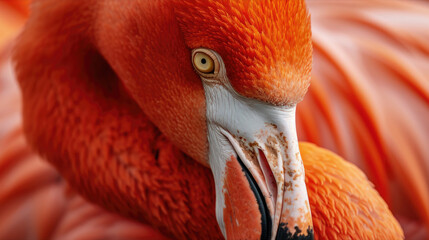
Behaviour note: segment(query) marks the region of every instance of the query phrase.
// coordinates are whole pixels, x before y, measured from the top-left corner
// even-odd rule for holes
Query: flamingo
[[[107,89],[100,89],[100,86],[95,84],[96,86],[91,86],[92,81],[102,81],[96,77],[105,76],[108,82],[112,84],[116,84],[115,80],[122,79],[130,79],[130,78],[123,78],[115,75],[121,73],[121,71],[112,70],[112,72],[107,72],[106,75],[102,75],[101,72],[97,71],[94,73],[93,72],[89,74],[95,74],[87,77],[92,77],[86,83],[74,82],[75,79],[70,79],[72,83],[80,85],[76,86],[74,84],[73,87],[82,87],[88,91],[83,91],[84,96],[81,95],[82,93],[72,93],[72,87],[66,83],[64,86],[55,85],[54,88],[59,88],[56,91],[59,91],[63,95],[63,98],[51,102],[52,99],[47,98],[42,100],[43,103],[34,103],[38,101],[33,101],[41,98],[33,95],[35,95],[34,92],[30,92],[36,90],[42,90],[38,94],[42,94],[43,96],[49,96],[55,98],[58,96],[52,96],[46,88],[41,87],[37,87],[34,89],[34,86],[27,86],[27,96],[33,99],[26,101],[25,84],[32,84],[30,80],[22,80],[22,79],[31,79],[30,75],[24,67],[21,68],[22,72],[20,72],[18,65],[18,76],[19,76],[24,95],[24,114],[30,114],[30,116],[24,115],[24,119],[31,119],[31,120],[38,119],[33,117],[35,113],[38,117],[46,115],[42,113],[50,110],[44,108],[51,105],[52,108],[56,108],[59,106],[57,101],[61,101],[61,107],[65,107],[64,104],[67,105],[68,102],[74,99],[73,105],[81,106],[82,103],[84,107],[91,104],[93,101],[97,104],[94,108],[84,109],[84,108],[80,108],[81,110],[78,111],[79,115],[77,119],[79,120],[73,120],[73,114],[70,115],[68,111],[66,111],[67,116],[61,115],[61,112],[56,112],[60,110],[56,110],[52,112],[56,116],[53,121],[64,120],[64,123],[55,123],[55,126],[66,128],[67,126],[64,126],[67,121],[71,121],[77,128],[70,130],[71,132],[68,132],[69,130],[61,130],[73,135],[76,140],[81,141],[81,143],[87,143],[89,135],[90,134],[80,135],[77,132],[86,130],[87,133],[98,130],[97,129],[110,129],[111,128],[115,129],[108,132],[106,139],[107,142],[98,143],[96,139],[96,143],[93,142],[87,144],[112,147],[113,138],[116,140],[119,139],[124,142],[123,146],[130,146],[126,144],[127,141],[133,141],[131,139],[138,138],[139,135],[141,137],[142,135],[134,133],[128,129],[143,128],[139,130],[144,133],[148,132],[157,136],[162,136],[161,138],[165,137],[162,134],[165,134],[169,139],[175,143],[175,146],[178,146],[182,151],[186,152],[188,156],[194,156],[191,158],[207,166],[209,164],[214,172],[212,164],[210,163],[210,159],[207,160],[202,160],[205,157],[199,158],[198,151],[192,148],[198,147],[198,144],[201,139],[196,138],[192,133],[187,141],[191,141],[191,143],[188,142],[180,142],[183,141],[183,136],[180,138],[175,134],[186,134],[186,136],[189,136],[189,133],[180,132],[180,129],[182,122],[179,122],[179,129],[169,129],[171,126],[178,124],[175,121],[174,124],[161,122],[159,117],[148,116],[148,118],[154,118],[155,120],[148,120],[147,117],[141,111],[144,110],[142,106],[144,103],[137,102],[137,104],[133,103],[138,100],[137,97],[131,97],[132,99],[129,99],[129,94],[133,95],[133,90],[135,95],[136,92],[140,92],[140,95],[142,90],[140,86],[140,90],[137,90],[139,87],[135,85],[137,83],[129,82],[129,83],[120,82],[125,85],[123,90],[117,92],[110,92],[110,88],[114,89],[114,87],[108,86]],[[80,145],[75,142],[75,139],[66,141],[71,141],[66,143],[60,143],[65,145],[53,146],[52,140],[63,136],[55,134],[61,134],[56,132],[51,134],[55,135],[47,136],[46,132],[44,134],[36,132],[41,129],[48,129],[47,127],[40,128],[40,126],[37,126],[37,130],[35,124],[41,124],[43,126],[45,124],[52,124],[52,122],[44,121],[43,118],[31,123],[25,122],[26,131],[29,136],[30,141],[34,142],[31,144],[43,154],[46,155],[47,159],[54,163],[71,184],[74,185],[75,188],[82,192],[88,198],[93,201],[105,206],[107,208],[128,216],[131,216],[139,219],[143,221],[150,221],[153,225],[161,229],[164,229],[166,232],[169,232],[170,235],[178,237],[192,237],[193,235],[188,234],[197,234],[192,232],[183,233],[179,231],[184,229],[164,229],[166,226],[171,226],[172,223],[159,223],[160,220],[158,215],[158,220],[156,220],[157,216],[147,216],[148,213],[144,211],[149,208],[144,208],[143,210],[141,206],[148,203],[144,203],[142,205],[139,205],[140,203],[137,203],[137,208],[132,208],[128,204],[134,204],[135,207],[136,204],[135,202],[132,203],[128,201],[133,200],[133,197],[141,198],[144,197],[144,194],[139,196],[133,196],[129,193],[132,192],[132,189],[122,189],[127,187],[127,184],[114,187],[119,189],[111,189],[112,186],[106,186],[105,182],[97,182],[97,179],[94,179],[94,182],[89,182],[85,179],[75,179],[78,178],[85,178],[85,176],[89,178],[90,176],[97,176],[97,172],[93,172],[89,169],[91,166],[86,165],[88,162],[81,162],[81,157],[78,156],[74,156],[75,153],[76,155],[82,154],[82,149],[76,152],[72,152],[77,150],[77,146],[72,146],[74,144]],[[304,144],[299,147],[301,148],[301,153],[303,157],[304,165],[306,170],[306,183],[309,197],[310,205],[312,209],[313,221],[314,221],[314,230],[317,237],[329,237],[330,239],[336,236],[340,236],[351,229],[351,227],[347,229],[347,225],[344,226],[345,228],[341,230],[334,229],[329,231],[330,228],[326,223],[323,223],[323,219],[330,219],[332,222],[334,218],[324,218],[324,217],[332,217],[326,208],[327,205],[330,205],[325,203],[328,203],[329,201],[335,201],[331,203],[337,204],[342,201],[339,199],[336,203],[335,197],[333,198],[323,200],[323,199],[319,199],[316,201],[317,196],[322,197],[325,195],[316,192],[324,188],[319,189],[320,186],[327,182],[319,179],[328,176],[331,170],[334,175],[338,174],[338,172],[342,172],[345,171],[349,173],[351,177],[348,183],[347,179],[341,179],[342,181],[347,182],[349,186],[353,185],[353,181],[363,182],[363,186],[369,186],[365,179],[358,171],[358,170],[338,159],[339,158],[323,150],[310,145]],[[163,161],[166,161],[166,165],[170,166],[171,162],[179,161],[186,166],[186,170],[189,172],[189,167],[197,172],[204,173],[203,176],[199,175],[196,178],[195,176],[184,176],[180,174],[181,180],[186,179],[187,178],[193,180],[188,182],[201,184],[204,185],[204,181],[207,186],[201,187],[201,185],[194,187],[201,191],[202,189],[210,189],[210,179],[204,178],[204,176],[211,175],[207,172],[207,169],[201,167],[200,165],[197,165],[191,161],[190,158],[185,155],[181,155],[178,150],[165,139],[161,139],[162,143],[168,146],[167,148],[175,148],[171,150],[173,153],[168,154],[168,156],[164,158],[168,158]],[[115,59],[115,61],[109,62],[108,57],[106,57],[108,54],[114,54],[114,53],[105,53],[106,55],[98,55],[103,53],[93,52],[94,50],[90,47],[86,49],[87,46],[83,46],[86,51],[83,52],[86,54],[89,52],[89,55],[85,55],[84,58],[89,57],[91,59],[91,63],[97,63],[95,68],[97,70],[97,68],[102,69],[100,71],[109,70],[109,64],[114,69],[114,64],[119,64],[120,56],[114,55],[114,56],[110,56],[111,59]],[[266,102],[262,105],[265,108],[267,107],[267,103],[278,107],[278,105],[283,106],[284,102],[281,102],[285,96],[283,96],[281,98],[276,100],[271,91],[268,91],[261,95],[259,95],[257,97],[253,97],[252,89],[246,89],[241,91],[251,91],[245,94],[247,94],[245,99],[256,98],[259,100],[251,103],[259,106],[260,102]],[[222,64],[224,64],[221,57],[219,56],[224,54],[219,54],[217,52],[206,48],[203,49],[197,49],[197,51],[193,52],[192,59],[195,59],[202,55],[206,57],[208,56],[212,59],[219,72],[216,73],[217,75],[223,71]],[[359,192],[361,189],[359,188],[350,188],[343,189],[344,186],[341,183],[339,179],[332,178],[328,178],[330,183],[333,183],[332,188],[327,187],[337,193],[353,193],[353,192]],[[386,207],[377,194],[371,188],[365,193],[370,194],[366,196],[373,196],[374,198],[370,198],[376,202],[371,202],[369,204],[373,204],[381,208],[374,211],[379,213],[389,213]],[[101,152],[88,153],[90,156],[95,155],[96,159],[100,158],[100,156],[105,156],[101,158],[106,161],[112,158],[112,154],[116,156],[117,149],[104,149],[106,152],[102,152],[103,149],[100,150]],[[102,169],[117,171],[116,174],[124,174],[125,180],[129,172],[120,170],[122,169],[131,167],[126,164],[131,164],[127,162],[122,162],[119,159],[117,165],[114,165],[113,169],[109,169],[105,166]],[[18,50],[18,58],[22,58],[18,60],[23,66],[31,62],[39,62],[38,60],[48,60],[42,56],[41,59],[36,58],[36,61],[34,55],[29,54],[30,56],[24,56],[24,54],[20,55]],[[261,176],[260,178],[266,181],[271,178],[275,180],[277,176],[270,176],[268,171],[268,175],[266,169],[264,170],[263,164],[259,170],[261,171],[258,173],[258,169],[253,170],[252,174],[246,175],[247,176],[257,176],[258,174]],[[165,116],[165,111],[174,111],[174,108],[177,104],[173,102],[162,106],[170,108],[166,110],[161,108],[150,111],[155,111],[155,113],[151,113],[156,115],[157,114]],[[266,158],[266,161],[271,168],[272,163],[270,157],[267,157],[268,154],[263,152],[258,152],[256,154],[260,154],[257,157],[258,163],[264,163],[264,158]],[[76,62],[68,62],[74,59],[67,59],[67,61],[61,58],[64,56],[56,56],[58,59],[55,58],[46,62],[57,60],[59,63],[66,61],[67,63],[74,63],[74,64],[66,64],[73,68],[73,70],[78,70],[78,66],[75,65]],[[242,230],[245,231],[246,229],[239,229],[238,226],[227,226],[225,231],[228,233],[225,235],[230,236],[230,234],[237,234],[237,230]],[[118,203],[114,203],[114,201],[110,201],[112,196],[119,193],[113,190],[122,190],[125,197],[117,200]],[[22,46],[27,46],[28,48],[22,47],[23,51],[37,47],[37,42],[35,44],[33,40],[31,43],[26,43],[22,40],[24,42]],[[78,126],[83,120],[80,118],[85,116],[85,123],[89,123],[90,121],[87,121],[89,117],[89,120],[93,120],[97,123],[89,126]],[[396,235],[376,235],[381,237],[381,236],[387,237],[389,239],[395,238],[392,236],[399,237],[400,239],[400,234],[396,225]],[[68,76],[73,75],[66,68],[61,68],[59,75],[66,74]],[[57,6],[56,10],[61,10],[64,11],[63,13],[71,13],[67,11],[77,10],[72,8],[71,10],[70,9],[65,10],[65,6]],[[384,217],[390,220],[392,224],[387,224],[388,227],[386,229],[391,229],[395,222],[391,219],[391,216],[388,214]],[[275,192],[271,190],[275,188],[273,183],[271,186],[267,183],[267,190],[272,196]],[[109,202],[106,202],[106,200],[103,200],[103,196],[107,192],[111,191],[112,195],[109,194]],[[276,128],[274,125],[269,125],[267,131],[272,131],[275,135]],[[255,189],[252,188],[252,192],[249,191],[248,189],[247,192],[248,193],[247,197],[252,198],[252,192],[253,192],[255,198],[257,194],[255,193]],[[161,81],[161,86],[154,86],[158,88],[171,89],[171,87],[164,84]],[[267,206],[268,212],[272,213],[274,211],[279,209],[275,209],[273,202],[273,206]],[[204,129],[204,124],[195,124],[192,122],[192,126],[200,130],[202,125]],[[159,105],[153,104],[155,102],[160,99],[143,99],[151,101],[153,107]],[[198,109],[198,103],[193,102],[189,104],[195,109]],[[230,169],[234,169],[240,172],[241,168],[239,166],[231,166]],[[81,49],[65,49],[66,52],[68,51],[72,52],[73,51],[81,52]],[[59,163],[57,159],[64,158],[64,155],[66,158],[70,158],[67,162],[63,162],[64,160],[61,160]],[[193,77],[188,77],[186,79],[195,78],[195,71],[186,76],[193,76]],[[366,233],[366,234],[388,234],[387,231],[381,231],[380,233]],[[54,47],[52,49],[46,49],[49,56],[49,51],[54,52],[58,50]],[[123,74],[130,74],[125,72],[124,69],[120,69],[124,67],[120,65],[116,67],[123,71]],[[359,235],[364,233],[354,232],[354,236],[367,236],[367,235]],[[234,86],[234,87],[230,86],[229,90],[234,90],[242,85]],[[175,212],[169,211],[169,216],[174,218]],[[252,158],[247,156],[242,157],[241,161],[246,161],[247,158]],[[83,174],[83,176],[76,176],[74,171],[79,171],[79,174]],[[257,182],[257,185],[262,185],[258,179],[253,179],[253,181]],[[265,201],[267,205],[271,204],[269,202],[270,199],[266,197]],[[93,100],[101,99],[106,102],[100,103]],[[214,231],[208,231],[211,234],[214,234],[210,236],[215,236],[216,229]],[[102,121],[99,118],[103,112],[103,119],[106,117],[106,119]],[[125,159],[128,159],[127,152],[128,150],[121,154],[125,154]],[[154,155],[158,155],[158,161],[162,160],[162,157],[159,155],[160,153]],[[281,222],[283,216],[277,216],[278,219],[276,219]],[[245,191],[239,192],[240,195],[236,199],[239,199]],[[242,150],[244,153],[241,154],[246,154],[246,151],[253,153],[247,149]],[[240,179],[238,178],[234,180],[234,183],[239,183]],[[121,137],[125,137],[121,135],[124,134],[127,135],[125,140],[121,139]],[[97,188],[102,188],[103,192],[97,192]],[[57,44],[63,47],[68,46],[67,44]],[[69,54],[78,58],[83,56],[74,56],[79,54]],[[225,79],[222,80],[222,84],[227,84],[228,82],[225,81]],[[234,139],[229,139],[232,145],[234,144]],[[85,6],[72,6],[80,9]],[[210,200],[205,201],[211,206],[210,204],[213,204]],[[181,83],[180,79],[178,81],[175,81],[175,84]],[[52,150],[52,148],[59,148],[58,151]],[[143,169],[147,169],[148,166],[141,166]],[[291,97],[291,98],[296,98],[297,96],[289,96],[285,98]],[[258,200],[258,208],[262,207]],[[71,109],[76,109],[69,106],[69,110],[73,112]],[[191,200],[180,194],[183,197],[191,202]],[[177,113],[177,115],[180,119],[181,113]],[[166,208],[165,206],[158,206],[158,208]],[[200,210],[206,210],[204,208],[195,208]],[[199,67],[194,65],[197,72]],[[108,11],[107,15],[115,11]],[[84,69],[86,74],[90,70]],[[251,184],[251,181],[248,183],[244,181],[244,184]],[[332,226],[335,226],[333,228],[338,228],[338,226],[334,224]],[[288,136],[287,139],[293,138],[293,136]],[[220,220],[219,225],[222,225],[222,219]],[[168,90],[167,92],[174,92],[174,90]],[[138,96],[143,98],[147,98],[147,96]],[[156,127],[148,121],[155,123]],[[240,161],[239,159],[235,159],[236,163]],[[192,221],[198,221],[199,219],[192,219]],[[192,195],[192,191],[189,191],[189,195]],[[275,226],[272,232],[275,234]],[[26,104],[33,105],[33,106],[25,106]],[[200,72],[203,77],[205,73]],[[126,83],[132,85],[127,87]],[[268,196],[263,193],[259,195]],[[180,21],[180,24],[187,24]],[[103,47],[100,47],[101,52],[103,50]],[[36,71],[43,71],[43,68]],[[110,111],[113,111],[113,118]],[[186,125],[185,128],[189,128],[189,125]],[[155,174],[150,175],[152,177],[156,176]],[[345,209],[347,209],[348,205],[344,206]],[[181,221],[174,221],[174,224]],[[240,145],[240,140],[236,140]],[[106,162],[98,164],[104,165]],[[81,169],[83,164],[85,169]],[[277,220],[272,216],[272,220]],[[185,88],[192,87],[187,85]],[[253,164],[253,162],[249,161],[250,163],[247,164]],[[82,171],[82,170],[88,170],[89,172]],[[194,171],[190,171],[191,173],[195,174]],[[230,177],[238,176],[235,174]],[[203,212],[210,212],[210,210],[204,211]],[[111,98],[114,96],[114,102]],[[120,134],[115,131],[121,131]],[[97,167],[97,164],[91,167]],[[339,186],[340,189],[334,189]],[[234,194],[232,190],[228,191]],[[330,234],[339,234],[339,235],[330,235]],[[250,235],[241,235],[242,237]],[[298,91],[292,91],[292,92],[299,92],[299,88]],[[124,102],[118,101],[123,99]],[[136,57],[134,56],[127,56],[127,57]],[[225,67],[227,69],[227,64],[225,64]],[[290,92],[286,92],[286,94],[290,94]],[[198,99],[190,97],[190,99]],[[158,128],[162,133],[158,132]],[[229,163],[235,162],[231,160]],[[234,201],[233,196],[231,201]],[[171,207],[171,204],[166,204]],[[157,214],[157,213],[149,213],[150,214]],[[184,231],[189,231],[189,228]],[[52,19],[50,21],[54,21],[55,19]],[[77,26],[70,26],[72,28]],[[237,133],[239,139],[240,135]],[[36,136],[35,135],[42,134],[42,135]],[[232,138],[237,136],[230,136]],[[210,207],[206,206],[208,210]],[[238,229],[232,229],[231,228],[238,228]],[[190,10],[187,7],[186,10]],[[65,38],[61,40],[65,41]],[[157,64],[161,64],[158,61]],[[169,64],[164,62],[163,64]],[[156,69],[153,65],[150,65]],[[192,70],[192,64],[190,68]],[[187,69],[184,66],[183,69]],[[228,80],[231,81],[231,77]],[[43,92],[46,91],[46,95]],[[279,94],[285,94],[285,92]],[[180,102],[186,102],[186,100]],[[88,116],[85,116],[85,112]],[[79,121],[77,123],[73,121]],[[97,128],[97,125],[101,125]],[[99,130],[99,131],[103,132],[103,130]],[[143,140],[140,140],[136,142],[139,142]],[[156,141],[150,141],[150,142],[156,142]],[[262,150],[268,150],[263,148]],[[300,159],[297,156],[296,159]],[[141,159],[147,159],[147,158],[141,158]],[[319,172],[318,170],[324,170]],[[174,178],[174,176],[168,176]],[[216,184],[216,187],[220,186]],[[281,188],[277,186],[277,189]],[[207,191],[213,193],[213,191]],[[181,199],[176,197],[175,199]],[[325,204],[321,204],[323,201]],[[321,204],[318,208],[318,204]],[[308,226],[312,226],[309,223]],[[251,234],[247,232],[245,234]],[[163,147],[162,150],[166,149]],[[272,172],[275,173],[274,169]],[[168,53],[166,48],[166,53]],[[181,54],[176,52],[176,54]],[[105,82],[103,84],[108,84]],[[148,128],[152,130],[147,130]],[[168,128],[163,130],[163,128]],[[209,144],[210,144],[210,139],[209,139]],[[199,140],[195,142],[192,141]],[[91,157],[89,159],[94,159]],[[132,163],[132,165],[137,163]],[[165,165],[160,165],[165,167]],[[163,180],[168,181],[168,179]],[[102,184],[97,186],[97,184]],[[168,194],[163,196],[168,196]],[[147,215],[142,217],[142,215]],[[213,218],[211,219],[213,223]],[[35,69],[32,69],[33,72]],[[184,82],[185,85],[187,82]],[[177,85],[174,85],[175,88]],[[264,99],[265,96],[267,99]],[[143,112],[146,114],[146,111]],[[270,190],[269,187],[272,187]],[[315,187],[313,190],[312,187]],[[159,194],[159,191],[156,192]],[[239,203],[238,206],[241,206]],[[207,96],[207,92],[205,94]]]

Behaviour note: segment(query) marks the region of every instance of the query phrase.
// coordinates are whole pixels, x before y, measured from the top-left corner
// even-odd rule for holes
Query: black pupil
[[[206,64],[206,62],[207,62],[205,58],[202,58],[201,61],[202,64]]]

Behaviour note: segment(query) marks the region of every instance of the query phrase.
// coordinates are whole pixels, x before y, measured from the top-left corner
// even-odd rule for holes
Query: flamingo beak
[[[313,229],[310,209],[305,182],[305,175],[298,144],[295,125],[295,106],[285,107],[274,106],[241,96],[221,84],[203,84],[206,94],[209,148],[209,162],[215,179],[216,189],[216,214],[218,223],[222,232],[226,239],[313,239]]]

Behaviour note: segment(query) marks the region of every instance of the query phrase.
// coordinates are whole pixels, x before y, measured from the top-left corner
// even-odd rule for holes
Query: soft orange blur
[[[28,1],[24,0],[23,1],[17,0],[0,0],[0,51],[4,51],[6,45],[11,43],[12,39],[14,38],[25,22],[26,17],[28,14],[27,5],[28,7]]]
[[[301,141],[309,141],[333,151],[360,167],[374,184],[404,228],[406,239],[429,239],[429,3],[420,1],[375,1],[371,0],[351,1],[308,0],[312,19],[314,54],[313,77],[310,89],[303,102],[298,105],[298,136]],[[10,54],[13,42],[28,17],[28,0],[0,0],[0,227],[0,240],[7,236],[16,239],[27,239],[29,234],[37,232],[38,239],[58,237],[76,239],[89,234],[95,238],[117,238],[159,236],[154,230],[106,212],[69,191],[57,172],[27,148],[21,129],[19,90],[14,82]],[[82,223],[76,226],[75,221]]]
[[[310,89],[303,102],[298,105],[298,136],[301,141],[310,141],[335,152],[362,169],[388,204],[406,232],[406,239],[429,239],[428,231],[429,227],[429,70],[429,3],[421,1],[346,1],[334,4],[326,4],[333,1],[316,1],[308,1],[312,17],[314,52],[313,77]]]

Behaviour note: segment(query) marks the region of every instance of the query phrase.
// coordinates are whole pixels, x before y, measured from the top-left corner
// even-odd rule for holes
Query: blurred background
[[[314,59],[312,84],[304,101],[298,105],[298,136],[301,141],[308,141],[334,151],[363,170],[375,186],[403,227],[407,239],[424,240],[429,239],[429,4],[425,1],[362,0],[346,1],[307,0],[312,17]],[[13,66],[10,56],[14,40],[21,30],[29,14],[28,0],[0,0],[0,239],[84,239],[125,238],[140,239],[149,236],[163,237],[150,228],[109,213],[87,202],[68,189],[58,173],[31,151],[26,145],[21,126],[19,89],[14,79]]]

